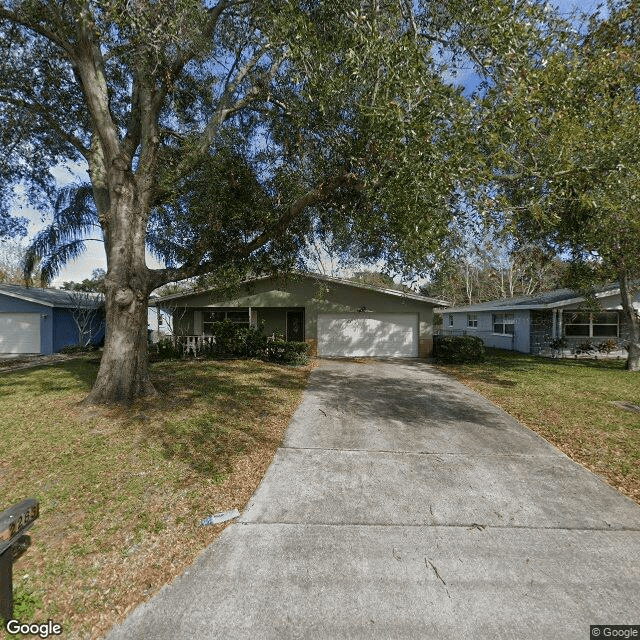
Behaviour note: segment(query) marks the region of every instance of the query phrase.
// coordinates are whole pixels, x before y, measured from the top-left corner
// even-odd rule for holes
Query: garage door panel
[[[318,314],[318,355],[354,357],[358,356],[381,357],[414,357],[418,355],[418,318],[416,314]]]
[[[0,353],[18,354],[23,353],[40,353],[40,314],[35,313],[0,313]]]

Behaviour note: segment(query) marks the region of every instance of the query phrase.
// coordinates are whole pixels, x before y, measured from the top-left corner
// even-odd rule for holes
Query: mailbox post
[[[4,618],[5,622],[13,618],[13,600],[12,567],[13,562],[28,545],[28,538],[24,534],[33,524],[39,515],[39,502],[32,498],[28,498],[0,513],[0,618]]]

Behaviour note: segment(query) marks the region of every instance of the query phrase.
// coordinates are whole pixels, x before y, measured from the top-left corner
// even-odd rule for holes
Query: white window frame
[[[224,314],[224,320],[230,320],[232,323],[244,326],[250,326],[250,316],[248,311],[246,312],[247,316],[246,320],[238,318],[229,318],[229,314],[235,314],[246,313],[242,310],[230,310],[209,309],[202,311],[202,335],[213,335],[206,332],[206,328],[208,328],[212,325],[223,320],[208,321],[206,318],[206,313],[217,313],[221,315]]]
[[[474,329],[478,327],[478,313],[467,313],[467,328],[471,328]]]
[[[515,336],[515,313],[492,313],[492,325],[493,333],[497,335],[506,335]],[[502,325],[502,331],[496,331],[496,325]],[[507,331],[505,327],[512,326],[512,331]]]
[[[449,327],[453,327],[454,325],[454,315],[452,314],[448,314],[448,323]]]
[[[563,325],[563,332],[565,337],[574,339],[601,338],[618,338],[620,330],[620,319],[618,311],[608,311],[603,311],[589,312],[583,311],[565,312],[565,321]],[[594,316],[599,314],[615,314],[616,319],[616,323],[594,323]],[[594,327],[615,327],[615,334],[601,335],[594,335]],[[583,315],[588,315],[588,322],[571,323],[569,313],[573,313]],[[568,334],[567,329],[574,326],[579,326],[588,327],[588,334]]]

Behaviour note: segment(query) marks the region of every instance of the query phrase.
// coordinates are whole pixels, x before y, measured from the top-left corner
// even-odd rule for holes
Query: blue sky
[[[97,268],[106,268],[106,261],[103,248],[98,242],[88,242],[86,253],[78,259],[69,264],[53,282],[53,286],[58,286],[65,281],[81,281],[90,276],[92,271]],[[593,12],[602,3],[598,0],[557,0],[549,3],[558,7],[563,14],[568,14],[575,8],[582,12]],[[56,178],[62,185],[78,180],[89,180],[86,172],[82,166],[68,167],[58,167],[53,172]],[[41,213],[27,208],[21,210],[15,209],[14,214],[28,217],[30,221],[29,232],[31,236],[44,226],[41,217]],[[153,257],[148,255],[147,263],[150,268],[161,266]]]

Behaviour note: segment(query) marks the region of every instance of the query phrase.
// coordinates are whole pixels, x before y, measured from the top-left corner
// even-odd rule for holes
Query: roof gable
[[[347,286],[404,299],[428,303],[434,306],[446,306],[450,303],[437,299],[424,296],[411,292],[406,292],[357,282],[346,279],[312,273],[294,273],[289,276],[288,281],[293,283],[299,278],[315,281],[325,282]],[[217,290],[213,288],[205,290],[184,292],[156,298],[152,300],[153,305],[159,302],[174,301],[193,297]],[[254,283],[263,282],[270,280],[278,281],[277,276],[265,276],[261,277],[249,279],[241,283],[242,285],[249,286]]]

